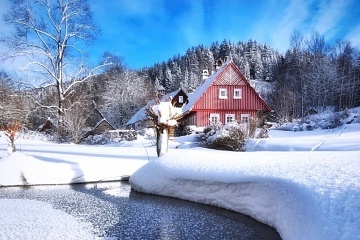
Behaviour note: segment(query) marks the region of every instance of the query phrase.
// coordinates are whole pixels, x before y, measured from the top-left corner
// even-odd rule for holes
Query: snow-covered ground
[[[124,176],[131,175],[130,181],[133,188],[139,191],[184,199],[223,207],[247,214],[258,220],[276,228],[283,239],[360,239],[360,123],[352,123],[336,129],[297,132],[274,130],[270,131],[270,138],[249,141],[246,152],[229,152],[193,147],[194,136],[181,137],[171,142],[168,154],[158,159],[154,148],[149,141],[142,138],[136,141],[110,145],[94,146],[67,144],[57,144],[45,141],[22,139],[16,141],[18,152],[8,155],[5,136],[0,137],[0,185],[48,184],[119,179]],[[58,233],[61,237],[64,232],[79,232],[74,239],[89,239],[91,235],[90,228],[86,223],[74,224],[80,221],[54,209],[49,204],[35,201],[13,200],[1,199],[0,237],[6,239],[20,239],[15,235],[27,230],[29,236],[36,231],[41,232],[42,227],[56,235],[58,230],[52,224],[64,226]],[[21,224],[34,218],[38,220],[31,224]],[[21,239],[33,239],[23,234]],[[65,219],[69,224],[63,223],[60,219]],[[21,219],[18,221],[10,221],[10,219]]]

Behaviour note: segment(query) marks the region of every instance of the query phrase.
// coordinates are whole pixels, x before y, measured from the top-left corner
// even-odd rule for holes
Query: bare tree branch
[[[56,86],[56,97],[57,105],[45,105],[40,101],[35,101],[36,108],[57,109],[60,123],[66,108],[65,103],[72,105],[67,98],[77,91],[77,86],[87,81],[100,71],[104,67],[112,63],[105,62],[90,69],[86,68],[81,65],[77,72],[74,67],[78,57],[80,58],[83,52],[79,46],[81,42],[87,42],[91,40],[95,37],[97,30],[92,21],[92,17],[90,9],[86,0],[26,0],[22,1],[10,0],[12,4],[11,12],[6,16],[6,21],[15,26],[16,30],[14,34],[5,41],[13,51],[11,57],[23,55],[29,60],[22,69],[35,74],[36,78],[42,81],[38,87],[47,89]]]

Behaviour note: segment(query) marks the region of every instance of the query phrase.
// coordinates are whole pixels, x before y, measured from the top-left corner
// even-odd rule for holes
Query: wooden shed
[[[115,127],[114,127],[109,123],[101,112],[96,108],[95,107],[91,113],[90,113],[85,122],[86,128],[86,133],[84,136],[86,137],[90,135],[102,134],[110,130],[115,130]]]

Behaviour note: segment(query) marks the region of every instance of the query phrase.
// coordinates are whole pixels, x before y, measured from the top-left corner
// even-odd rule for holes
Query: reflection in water
[[[28,189],[16,188],[3,188],[0,192],[0,198],[23,198],[34,199],[52,204],[54,208],[64,211],[84,221],[89,222],[93,225],[94,233],[101,237],[107,238],[112,237],[119,239],[281,239],[275,230],[244,215],[219,208],[171,198],[144,194],[133,191],[127,182],[109,182],[104,183],[79,184],[67,186],[46,186],[32,187]]]

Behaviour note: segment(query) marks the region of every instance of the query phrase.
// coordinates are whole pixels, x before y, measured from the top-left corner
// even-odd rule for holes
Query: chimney
[[[202,75],[201,73],[202,79],[203,80],[204,80],[208,78],[209,77],[209,73],[207,69],[203,69],[205,70],[202,70]]]

